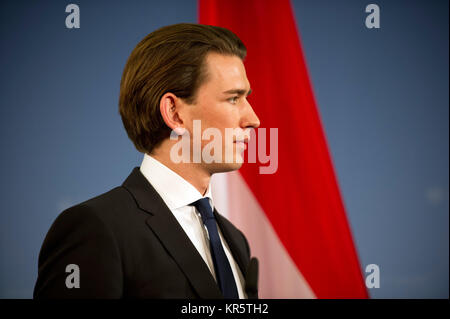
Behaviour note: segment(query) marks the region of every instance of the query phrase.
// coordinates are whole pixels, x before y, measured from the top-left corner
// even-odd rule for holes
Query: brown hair
[[[155,146],[170,135],[170,130],[163,120],[159,108],[160,100],[165,93],[170,92],[190,104],[195,102],[196,91],[206,79],[204,61],[208,52],[214,52],[229,55],[235,55],[244,60],[246,53],[246,48],[239,38],[229,30],[220,27],[196,24],[187,24],[183,23],[163,27],[147,35],[133,50],[125,66],[120,86],[119,111],[125,128],[129,137],[140,152],[150,153]]]

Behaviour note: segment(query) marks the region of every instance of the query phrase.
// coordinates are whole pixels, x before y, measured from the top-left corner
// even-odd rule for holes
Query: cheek
[[[211,127],[215,127],[222,130],[228,127],[233,128],[237,127],[239,123],[239,116],[238,109],[230,107],[231,106],[225,103],[211,108],[207,113],[205,117],[205,125],[207,123]]]
[[[213,141],[213,140],[221,145],[222,150],[229,149],[233,147],[233,145],[226,141],[227,137],[226,133],[228,128],[233,129],[237,127],[236,120],[236,115],[226,109],[226,105],[220,109],[215,109],[210,112],[205,113],[203,117],[201,122],[202,128],[202,133],[206,131],[210,132],[214,131],[214,135],[209,135],[209,137],[202,141],[202,144],[205,145]]]

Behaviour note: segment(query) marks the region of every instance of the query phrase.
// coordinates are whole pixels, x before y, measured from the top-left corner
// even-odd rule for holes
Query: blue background
[[[369,290],[372,298],[449,298],[449,83],[448,1],[297,1],[292,2],[315,93],[363,270],[367,264],[378,264],[381,272],[381,288]],[[121,75],[127,58],[134,47],[144,36],[161,26],[182,22],[197,22],[197,4],[195,0],[135,1],[75,1],[81,12],[81,29],[66,29],[65,24],[67,1],[2,1],[0,5],[0,126],[1,156],[0,247],[0,298],[31,298],[37,274],[37,260],[40,246],[52,222],[63,209],[104,192],[122,183],[133,167],[140,165],[141,157],[127,137],[118,114],[118,98]],[[381,10],[381,29],[366,29],[365,24],[365,5],[377,3]]]

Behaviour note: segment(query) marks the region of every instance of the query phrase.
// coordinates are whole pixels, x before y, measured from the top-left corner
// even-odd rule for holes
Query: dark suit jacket
[[[122,185],[106,193],[70,208],[61,213],[50,228],[40,251],[38,277],[34,291],[34,298],[224,298],[220,290],[204,261],[160,196],[136,167]],[[250,255],[249,245],[244,235],[226,219],[215,211],[217,222],[243,275],[246,276]],[[65,282],[70,273],[66,273],[67,264],[77,264],[80,270],[80,288],[67,288]]]

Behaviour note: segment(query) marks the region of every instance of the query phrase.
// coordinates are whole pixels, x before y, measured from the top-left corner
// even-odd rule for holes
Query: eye
[[[233,104],[236,104],[238,100],[238,96],[234,96],[234,97],[228,99],[229,102]]]

